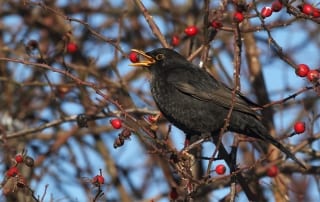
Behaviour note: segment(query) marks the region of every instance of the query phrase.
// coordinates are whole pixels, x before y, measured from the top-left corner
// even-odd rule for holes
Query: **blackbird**
[[[233,109],[229,122],[228,130],[239,133],[271,143],[304,168],[306,167],[285,147],[270,135],[265,127],[259,119],[259,115],[252,108],[255,104],[245,97],[240,93],[236,93],[234,97],[232,90],[222,83],[217,80],[206,71],[191,63],[185,58],[174,50],[166,48],[160,48],[146,53],[142,51],[134,49],[132,50],[145,58],[137,63],[132,63],[131,66],[137,66],[148,67],[152,75],[150,83],[151,91],[154,100],[159,109],[167,120],[187,134],[200,135],[203,133],[209,133],[217,135],[223,126],[232,104],[232,98],[234,100]]]

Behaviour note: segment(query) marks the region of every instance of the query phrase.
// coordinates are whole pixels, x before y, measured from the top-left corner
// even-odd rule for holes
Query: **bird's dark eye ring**
[[[156,55],[155,59],[158,60],[163,60],[165,58],[164,54],[159,54],[157,55]]]

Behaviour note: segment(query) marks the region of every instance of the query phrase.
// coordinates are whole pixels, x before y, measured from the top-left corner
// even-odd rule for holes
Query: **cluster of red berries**
[[[31,157],[26,155],[20,154],[16,155],[15,158],[16,164],[24,163],[25,165],[29,167],[33,167],[34,165],[34,159]]]
[[[277,0],[273,2],[271,6],[272,7],[268,7],[268,6],[262,8],[260,12],[262,18],[266,18],[271,16],[273,12],[278,12],[282,9],[283,5],[281,1],[279,0]]]
[[[199,32],[199,31],[198,27],[194,25],[189,25],[191,26],[187,26],[184,30],[185,35],[189,37],[193,37],[197,35]],[[175,35],[172,36],[171,40],[171,44],[174,46],[178,46],[180,44],[180,40],[179,36],[175,34]],[[217,20],[213,20],[211,23],[211,26],[215,29],[219,29],[223,26],[221,22]]]
[[[273,12],[278,12],[282,9],[283,5],[281,1],[280,0],[276,0],[272,3],[271,7],[263,7],[260,12],[262,18],[270,17],[271,16]],[[240,9],[241,10],[237,10],[233,15],[233,20],[238,23],[242,22],[244,19],[244,12]]]
[[[199,29],[194,25],[189,25],[191,26],[187,26],[184,30],[185,35],[188,37],[193,37],[197,35],[199,31]],[[171,45],[174,46],[178,46],[180,43],[180,39],[179,35],[175,34],[173,36],[172,34],[171,41]]]
[[[190,25],[188,26],[184,29],[185,36],[186,35],[188,37],[192,37],[196,36],[199,32],[199,30],[197,26],[195,25]],[[172,46],[178,46],[180,43],[180,39],[178,35],[174,34],[171,39],[171,42]],[[221,26],[223,25],[220,22]],[[215,26],[213,25],[212,25],[213,27]]]
[[[315,18],[319,18],[320,16],[320,10],[317,8],[316,8],[312,5],[308,3],[305,3],[299,6],[299,7],[301,11],[302,12],[307,15],[310,16],[314,17]]]
[[[20,164],[24,163],[25,165],[29,167],[33,167],[34,165],[34,161],[32,157],[21,154],[18,154],[17,156],[16,154],[14,161],[15,159],[15,164],[11,168],[10,167],[6,173],[7,176],[9,177],[13,177],[17,175],[18,174],[18,170],[17,166]]]
[[[272,177],[276,177],[278,175],[279,171],[278,167],[275,165],[271,166],[267,169],[267,176]],[[225,165],[221,164],[220,164],[216,166],[215,172],[219,175],[221,175],[225,174],[226,170],[226,169]]]
[[[276,0],[272,3],[271,7],[267,6],[262,8],[260,12],[262,18],[266,18],[271,16],[273,12],[278,12],[282,9],[283,5],[283,4],[280,0]],[[312,15],[314,17],[319,17],[320,13],[319,9],[316,8],[310,4],[304,3],[301,7],[302,12],[308,15]],[[199,31],[199,29],[194,25],[190,25],[185,28],[184,33],[189,37],[193,37],[197,35]],[[246,9],[238,9],[233,13],[233,18],[234,22],[241,23],[244,19],[244,10]],[[171,43],[173,46],[177,46],[180,44],[180,40],[179,36],[175,34],[176,35],[173,35],[171,39]],[[218,20],[212,20],[211,25],[214,29],[219,29],[224,25]],[[133,55],[129,55],[129,57],[132,62],[138,62],[138,59],[137,54],[131,54]]]
[[[9,194],[10,193],[15,192],[17,188],[21,188],[22,189],[26,187],[27,185],[27,181],[25,177],[20,174],[19,173],[17,168],[16,167],[12,167],[11,169],[7,171],[5,180],[3,181],[1,189],[2,189],[2,194],[5,195]]]
[[[267,6],[262,8],[260,12],[262,18],[266,18],[271,16],[273,12],[278,12],[282,9],[283,5],[284,4],[280,1],[282,0],[276,0],[272,3],[271,7]],[[313,17],[316,18],[320,17],[320,9],[316,8],[312,5],[307,3],[305,3],[299,6],[299,7],[302,13],[303,12],[305,14]],[[233,14],[233,18],[235,22],[239,23],[243,21],[244,20],[244,16],[243,12],[238,10]]]
[[[307,78],[310,82],[314,82],[318,81],[319,77],[320,79],[320,74],[319,70],[315,69],[310,70],[309,66],[305,64],[299,64],[296,69],[295,73],[300,77],[307,77]]]
[[[18,166],[22,164],[23,164],[29,167],[33,167],[34,166],[34,162],[33,158],[22,153],[23,154],[17,154],[13,160],[14,161],[14,165],[7,170],[5,175],[6,177],[3,183],[3,187],[7,187],[5,188],[3,188],[3,193],[6,194],[10,192],[14,192],[15,187],[22,188],[24,188],[26,185],[26,180],[19,172]],[[12,184],[10,183],[14,183],[14,186],[7,186],[7,184]]]

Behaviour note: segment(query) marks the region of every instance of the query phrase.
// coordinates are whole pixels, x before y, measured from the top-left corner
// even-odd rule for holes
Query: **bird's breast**
[[[190,133],[194,133],[211,132],[217,130],[222,127],[224,122],[224,118],[219,119],[219,117],[223,117],[223,113],[227,110],[223,110],[218,106],[214,106],[213,103],[202,101],[180,91],[171,84],[165,80],[161,78],[153,78],[151,81],[151,92],[154,99],[159,109],[168,120],[176,126],[185,132]]]

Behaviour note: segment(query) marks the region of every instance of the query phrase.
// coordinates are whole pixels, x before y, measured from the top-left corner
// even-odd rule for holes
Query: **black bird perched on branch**
[[[160,48],[146,53],[145,52],[133,49],[132,51],[137,53],[143,56],[144,60],[130,65],[135,66],[139,66],[148,67],[152,75],[151,84],[151,91],[154,99],[158,107],[164,116],[172,123],[187,134],[198,135],[205,133],[209,133],[217,135],[225,123],[229,111],[233,104],[233,109],[227,130],[239,133],[265,141],[274,145],[301,166],[305,168],[305,166],[285,147],[270,135],[265,127],[258,118],[259,115],[251,108],[256,105],[240,93],[233,94],[232,90],[222,83],[217,80],[204,70],[186,60],[183,56],[173,50],[166,48]]]

